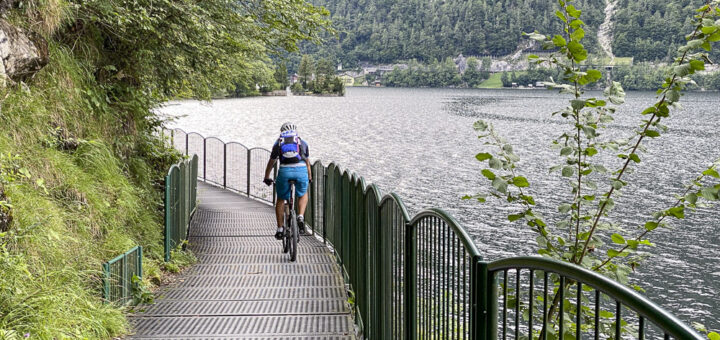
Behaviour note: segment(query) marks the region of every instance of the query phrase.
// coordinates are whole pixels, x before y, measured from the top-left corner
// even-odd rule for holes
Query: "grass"
[[[490,75],[491,76],[479,85],[479,88],[491,89],[496,88],[502,88],[503,86],[501,79],[502,75],[502,73],[494,73]]]
[[[145,248],[146,284],[150,286],[165,274],[162,259],[162,198],[158,181],[169,165],[178,159],[177,153],[168,149],[142,125],[149,113],[135,111],[109,103],[86,66],[76,60],[69,50],[50,44],[51,61],[32,81],[27,88],[0,89],[0,127],[0,191],[5,191],[14,221],[6,228],[0,230],[0,338],[19,338],[29,334],[31,338],[111,338],[127,332],[127,322],[122,309],[104,304],[101,298],[101,264],[139,244]]]

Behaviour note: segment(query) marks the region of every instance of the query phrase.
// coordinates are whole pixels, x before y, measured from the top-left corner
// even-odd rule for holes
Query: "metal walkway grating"
[[[200,182],[198,186],[199,207],[190,226],[190,248],[198,255],[199,262],[180,276],[177,281],[161,291],[154,305],[138,306],[140,312],[130,317],[135,333],[132,339],[251,339],[266,340],[287,339],[346,340],[355,339],[353,326],[343,279],[332,255],[321,241],[312,236],[302,237],[299,246],[298,262],[290,263],[287,255],[282,253],[280,242],[274,239],[274,212],[271,206]]]

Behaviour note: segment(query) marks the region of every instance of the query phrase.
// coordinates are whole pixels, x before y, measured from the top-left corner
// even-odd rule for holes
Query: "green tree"
[[[280,89],[286,89],[289,85],[289,81],[287,68],[285,63],[280,63],[277,67],[275,71],[274,76],[275,82],[279,85]]]
[[[467,62],[467,69],[462,77],[463,81],[470,87],[477,87],[482,83],[485,78],[479,68],[480,66],[476,58],[469,58]]]
[[[312,56],[308,55],[303,55],[300,64],[298,71],[299,78],[299,82],[303,85],[304,88],[308,89],[308,82],[312,80],[315,73],[315,69],[314,62]]]

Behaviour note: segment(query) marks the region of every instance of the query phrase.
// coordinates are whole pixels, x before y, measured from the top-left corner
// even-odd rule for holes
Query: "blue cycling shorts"
[[[290,189],[289,180],[295,180],[296,182],[295,187],[296,197],[301,197],[306,194],[308,187],[308,169],[304,166],[299,167],[280,167],[277,175],[276,182],[277,197],[282,200],[289,200],[290,196]]]

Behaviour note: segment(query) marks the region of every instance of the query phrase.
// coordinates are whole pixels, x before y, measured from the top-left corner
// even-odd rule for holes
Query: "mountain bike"
[[[283,237],[283,253],[289,253],[291,263],[297,260],[297,245],[299,241],[299,234],[296,211],[295,210],[295,187],[296,181],[291,180],[289,181],[290,187],[290,198],[285,203],[284,213],[285,229],[285,233]]]

